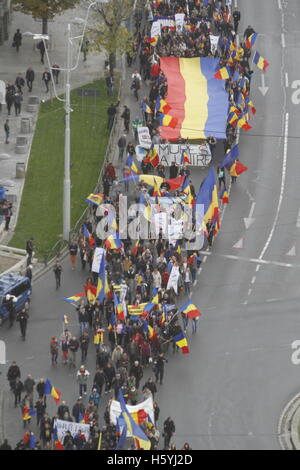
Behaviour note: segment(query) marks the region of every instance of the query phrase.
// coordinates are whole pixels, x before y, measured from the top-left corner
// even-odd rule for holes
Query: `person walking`
[[[24,386],[19,377],[17,377],[15,382],[13,391],[15,398],[15,405],[14,403],[15,409],[19,403],[20,405],[21,399],[21,394],[24,390]]]
[[[94,388],[93,387],[92,392],[89,396],[89,402],[92,402],[95,407],[98,408],[100,401],[100,395],[96,388]]]
[[[17,300],[17,299],[15,296],[7,294],[5,298],[4,306],[8,312],[9,326],[9,328],[12,328],[13,324],[14,324],[16,311],[15,307]]]
[[[16,78],[15,82],[15,86],[16,86],[20,94],[23,95],[23,88],[25,85],[25,81],[21,73],[19,73]]]
[[[29,279],[30,283],[31,286],[32,283],[32,275],[33,277],[32,272],[33,266],[31,265],[29,265],[26,267],[25,276],[26,277]]]
[[[126,134],[124,134],[119,138],[118,142],[119,154],[119,161],[122,161],[124,153],[126,146]]]
[[[140,382],[143,376],[143,369],[139,362],[139,361],[136,360],[130,369],[130,375],[132,375],[135,377],[136,381],[136,389],[139,389]]]
[[[26,76],[25,76],[28,89],[29,92],[32,92],[33,88],[33,83],[35,79],[35,73],[31,66],[29,67],[26,72]]]
[[[73,407],[72,411],[72,415],[77,423],[79,423],[79,420],[80,416],[84,416],[85,410],[85,408],[82,402],[82,400],[81,395],[77,400]]]
[[[117,108],[119,105],[119,100],[118,103],[115,104],[111,103],[111,104],[107,110],[108,121],[107,122],[107,130],[111,130],[113,126],[115,117],[117,112]]]
[[[19,366],[17,365],[15,361],[14,360],[8,370],[7,375],[7,379],[9,382],[11,392],[12,391],[14,390],[15,384],[17,378],[21,379],[21,372]]]
[[[37,48],[40,52],[41,59],[41,63],[44,64],[44,60],[45,50],[46,50],[44,40],[40,40],[42,41],[38,42],[37,46],[36,46]]]
[[[52,365],[57,364],[58,353],[59,349],[58,345],[58,341],[56,337],[52,337],[50,343],[50,347],[51,361]]]
[[[69,246],[69,253],[71,265],[72,270],[75,270],[76,261],[77,261],[78,246],[75,240],[72,240]]]
[[[15,112],[16,118],[21,112],[21,105],[23,100],[22,96],[20,92],[17,92],[14,96],[14,102]]]
[[[12,46],[16,48],[16,52],[18,53],[20,48],[22,44],[22,35],[19,28],[17,30],[13,37],[13,42]]]
[[[241,18],[241,14],[239,10],[237,9],[239,8],[235,8],[235,10],[233,12],[234,29],[234,30],[237,35],[239,23]]]
[[[39,399],[41,399],[46,406],[45,384],[45,382],[44,378],[40,378],[38,383],[36,387],[36,390],[38,394]]]
[[[168,417],[165,421],[163,425],[164,426],[163,429],[164,445],[164,449],[167,450],[169,449],[171,439],[176,430],[175,427],[174,421],[170,418],[172,417]]]
[[[12,205],[11,203],[7,203],[4,208],[5,227],[4,231],[9,231],[9,226],[12,215]]]
[[[89,371],[86,369],[84,365],[81,365],[79,370],[77,372],[77,381],[79,384],[79,394],[80,396],[85,395],[87,395],[87,382],[90,375]]]
[[[90,44],[88,39],[84,37],[83,40],[81,48],[81,52],[83,53],[83,60],[84,62],[87,61],[87,57],[89,49],[89,46]]]
[[[56,290],[58,290],[61,284],[61,279],[62,267],[58,259],[55,262],[55,264],[53,270],[55,276],[56,286]]]
[[[87,357],[89,342],[89,336],[87,331],[84,331],[79,340],[81,351],[81,362],[85,362],[85,361]]]
[[[58,80],[60,73],[60,67],[59,65],[55,63],[52,67],[52,73],[55,80],[55,84],[57,85],[59,84]]]
[[[123,118],[124,126],[124,131],[127,133],[129,133],[130,117],[130,108],[129,110],[128,106],[124,105],[124,110],[121,116],[122,120]]]
[[[33,243],[34,239],[32,238],[30,238],[26,243],[26,251],[28,256],[27,261],[27,266],[31,265],[32,263],[33,249],[34,251]]]
[[[11,108],[14,102],[15,92],[16,94],[16,89],[14,85],[10,82],[9,81],[6,87],[6,94],[5,98],[7,106],[8,115],[12,114],[11,113]]]
[[[167,364],[168,360],[164,357],[164,353],[160,353],[156,360],[154,362],[154,370],[156,379],[156,383],[158,383],[158,379],[159,381],[161,386],[163,384],[164,370],[164,365],[165,361]]]
[[[34,407],[36,410],[36,417],[37,421],[36,422],[37,426],[39,426],[41,422],[46,410],[46,406],[42,399],[39,398],[36,402]]]
[[[27,324],[29,316],[26,310],[26,308],[23,308],[19,313],[16,321],[18,321],[20,326],[21,336],[24,341],[25,341],[26,337]]]
[[[5,122],[4,126],[5,138],[5,144],[9,144],[10,142],[9,143],[10,131],[9,121],[8,118]]]
[[[42,81],[44,81],[46,89],[47,94],[49,91],[49,84],[51,80],[51,75],[48,68],[46,68],[43,73],[42,77]]]
[[[33,408],[33,404],[34,390],[35,382],[31,375],[28,375],[24,382],[24,390],[26,394],[30,401],[30,407]]]
[[[105,79],[107,90],[107,95],[109,96],[113,96],[113,88],[114,80],[111,74],[109,74]]]
[[[218,165],[217,170],[217,174],[219,186],[219,190],[220,192],[221,188],[223,182],[224,188],[226,188],[225,173],[224,167],[219,167]]]
[[[79,348],[79,342],[75,336],[74,336],[70,339],[69,344],[69,349],[71,353],[70,366],[75,368],[76,366],[76,354]]]

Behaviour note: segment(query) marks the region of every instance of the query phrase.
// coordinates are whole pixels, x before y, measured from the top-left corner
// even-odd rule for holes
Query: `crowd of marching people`
[[[199,251],[187,249],[182,239],[173,244],[159,232],[155,238],[147,240],[133,240],[109,236],[109,241],[98,238],[97,226],[106,216],[108,229],[114,228],[117,233],[122,231],[119,225],[119,194],[130,193],[132,201],[146,206],[150,198],[156,198],[156,203],[165,194],[181,198],[183,203],[193,204],[196,195],[189,166],[188,155],[183,155],[181,165],[174,164],[167,170],[159,161],[152,146],[151,151],[141,164],[141,172],[133,167],[134,145],[126,142],[129,131],[130,114],[125,107],[122,117],[124,121],[124,134],[119,146],[119,161],[123,161],[124,151],[128,155],[122,176],[140,175],[133,184],[126,181],[124,188],[118,183],[114,164],[108,163],[103,174],[103,192],[91,206],[90,215],[85,222],[79,238],[72,240],[69,247],[71,269],[78,269],[79,263],[88,276],[82,293],[66,300],[76,308],[78,319],[78,334],[74,335],[68,328],[68,316],[64,316],[64,331],[60,337],[51,337],[49,345],[51,364],[55,367],[60,361],[74,371],[78,385],[78,399],[71,409],[65,401],[60,401],[56,416],[50,418],[47,413],[46,382],[42,378],[38,383],[29,375],[22,384],[20,368],[13,362],[7,377],[15,397],[15,406],[21,406],[25,432],[23,439],[17,445],[18,449],[37,448],[86,449],[118,449],[120,433],[110,416],[110,401],[118,399],[121,390],[126,404],[134,406],[151,396],[154,403],[154,422],[145,419],[138,423],[151,443],[151,449],[177,449],[171,440],[176,426],[170,417],[164,420],[162,438],[158,426],[160,411],[155,395],[164,381],[168,353],[188,352],[187,341],[183,346],[178,337],[185,341],[190,322],[192,335],[197,332],[199,316],[190,317],[178,307],[178,303],[184,303],[189,298],[201,263]],[[241,13],[216,0],[177,1],[171,2],[151,2],[152,15],[171,16],[177,13],[185,13],[187,20],[181,31],[164,26],[154,48],[149,39],[149,31],[138,32],[140,43],[140,70],[132,73],[132,88],[138,100],[142,80],[150,80],[150,94],[141,100],[144,123],[148,126],[153,144],[160,143],[157,102],[160,107],[167,106],[168,81],[160,69],[160,56],[187,57],[220,57],[220,68],[228,67],[231,73],[226,82],[229,99],[227,138],[224,144],[225,151],[230,149],[236,138],[236,122],[251,109],[254,114],[255,109],[249,97],[252,72],[249,63],[251,50],[246,41],[255,31],[250,27],[245,31],[243,42],[239,45],[236,40]],[[87,441],[80,431],[75,437],[68,431],[61,443],[55,428],[55,419],[90,424],[90,436]],[[104,262],[100,264],[98,272],[93,270],[94,254],[99,247],[103,249]],[[210,248],[215,234],[212,222],[206,224],[207,243]],[[96,209],[103,204],[111,204],[115,209],[115,217],[108,210],[100,217]],[[58,259],[54,267],[56,289],[60,289],[61,265]],[[163,179],[163,184],[151,183],[143,180],[142,175],[154,174]],[[226,185],[224,168],[218,168],[219,190]],[[218,34],[220,38],[218,48],[212,50],[209,34]],[[168,283],[173,267],[178,268],[176,285]],[[87,359],[92,357],[95,362],[95,374],[86,369]],[[37,436],[32,432],[31,421],[36,418],[40,431]],[[208,137],[207,142],[213,155],[216,144],[215,137]],[[99,286],[99,273],[104,266],[104,282]],[[105,410],[102,419],[99,407],[105,401]],[[183,450],[190,450],[189,443],[184,443]],[[34,391],[38,394],[37,401],[33,401]]]

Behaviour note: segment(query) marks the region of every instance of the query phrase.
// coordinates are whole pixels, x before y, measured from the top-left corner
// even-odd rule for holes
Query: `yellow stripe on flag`
[[[205,127],[208,117],[208,109],[207,105],[209,100],[207,82],[206,77],[202,74],[200,60],[199,58],[180,58],[179,61],[180,71],[185,83],[185,94],[186,98],[185,105],[185,118],[182,124],[181,135],[184,138],[194,139],[205,138],[205,132],[204,134]]]

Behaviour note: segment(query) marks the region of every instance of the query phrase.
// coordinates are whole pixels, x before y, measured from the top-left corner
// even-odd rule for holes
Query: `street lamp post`
[[[68,24],[67,41],[67,56],[66,79],[65,113],[65,147],[64,170],[63,200],[63,236],[64,240],[69,240],[69,238],[71,227],[71,181],[70,170],[71,142],[70,116],[71,110],[71,87],[70,83],[71,65],[71,26],[72,25]]]
[[[60,70],[66,72],[66,81],[65,100],[61,99],[57,94],[56,87],[52,72],[53,68],[51,65],[45,41],[49,40],[49,36],[40,34],[24,33],[25,36],[33,36],[33,39],[38,40],[43,40],[48,64],[51,76],[55,96],[59,101],[63,101],[65,104],[65,135],[64,158],[64,172],[63,195],[63,236],[64,240],[69,241],[71,226],[71,178],[70,174],[71,152],[71,135],[70,116],[72,111],[71,106],[71,87],[70,80],[72,71],[76,70],[79,64],[80,54],[87,26],[90,9],[97,4],[103,3],[103,0],[95,0],[89,4],[85,20],[77,19],[77,23],[81,23],[84,25],[82,34],[79,36],[71,37],[71,24],[68,24],[67,31],[67,61],[66,68],[60,68]],[[71,53],[72,41],[76,39],[80,39],[78,55],[75,66],[72,68],[72,60]]]

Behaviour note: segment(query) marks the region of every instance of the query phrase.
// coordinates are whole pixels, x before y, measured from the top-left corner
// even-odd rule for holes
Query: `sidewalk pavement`
[[[16,178],[16,164],[20,162],[27,168],[37,115],[27,112],[27,104],[29,96],[36,96],[41,101],[53,97],[52,85],[49,93],[46,93],[45,86],[42,80],[42,74],[47,65],[46,55],[42,65],[39,51],[36,47],[36,42],[30,37],[23,36],[22,45],[18,54],[12,46],[12,37],[17,28],[23,32],[42,33],[42,24],[32,19],[30,15],[14,12],[10,32],[10,38],[0,49],[0,80],[14,82],[19,72],[25,78],[27,68],[31,66],[35,72],[35,80],[33,86],[33,90],[30,94],[25,83],[21,114],[16,118],[13,106],[11,110],[11,116],[8,116],[6,105],[2,105],[2,110],[0,114],[0,184],[7,188],[7,196],[13,204],[13,216],[11,220],[9,232],[3,232],[4,224],[0,222],[0,243],[8,244],[13,235],[14,228],[15,228],[21,200],[25,178]],[[77,17],[86,17],[86,7],[79,6],[72,10],[69,10],[61,16],[56,16],[54,21],[49,23],[49,29],[50,41],[49,54],[51,65],[56,63],[63,69],[66,65],[66,46],[67,24]],[[87,61],[83,63],[83,55],[81,54],[78,69],[71,73],[71,82],[72,88],[82,86],[103,76],[105,54],[92,52],[88,54]],[[30,134],[22,135],[28,139],[27,153],[21,155],[16,153],[16,138],[21,135],[20,131],[21,119],[29,117],[32,121],[32,128]],[[10,143],[5,145],[4,124],[6,119],[10,119]],[[58,93],[62,94],[64,89],[65,73],[61,72],[59,78]],[[82,26],[74,25],[71,32],[75,37],[82,33]],[[73,49],[73,64],[77,58],[78,47]]]

